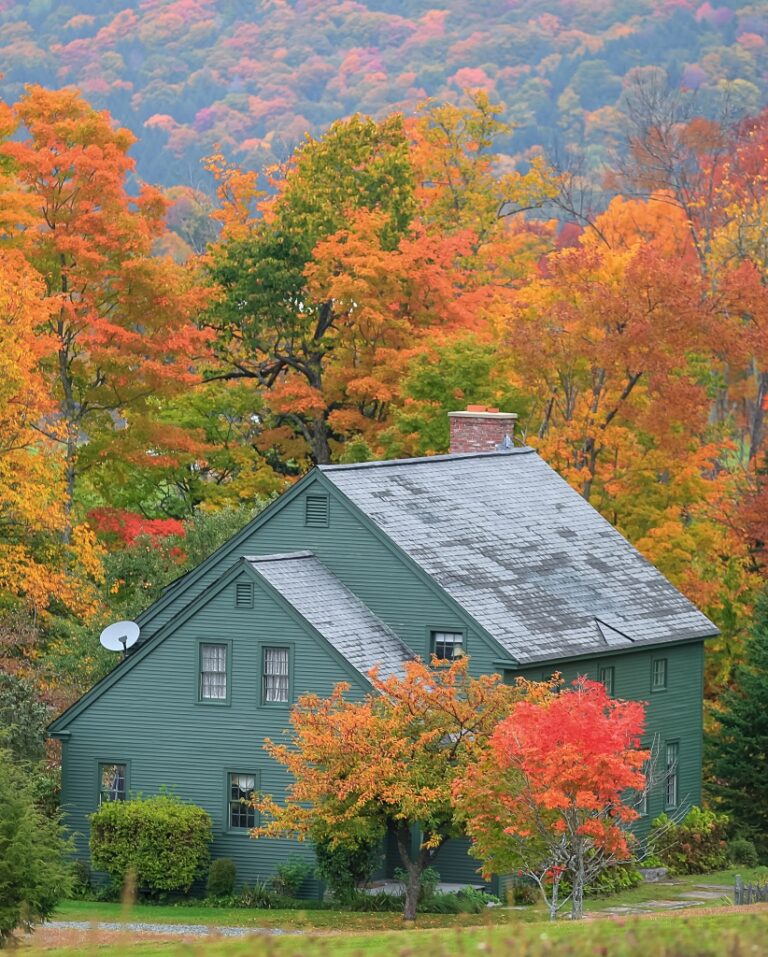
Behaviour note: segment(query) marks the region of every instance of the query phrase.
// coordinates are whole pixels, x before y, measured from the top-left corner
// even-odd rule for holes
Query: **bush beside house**
[[[188,892],[195,880],[205,875],[209,861],[209,847],[212,840],[212,823],[210,815],[200,807],[185,803],[172,794],[165,793],[146,799],[140,797],[127,801],[104,802],[91,817],[91,835],[90,842],[93,866],[109,874],[112,879],[122,884],[130,874],[139,891],[153,897],[173,892]]]
[[[728,815],[693,807],[682,821],[676,823],[664,813],[653,821],[650,842],[655,857],[674,875],[698,874],[725,869],[729,866],[727,835],[729,820]]]

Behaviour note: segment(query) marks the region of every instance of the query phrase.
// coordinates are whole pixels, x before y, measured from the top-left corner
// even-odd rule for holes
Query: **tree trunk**
[[[310,425],[311,433],[311,447],[312,455],[316,465],[321,465],[331,464],[331,456],[329,442],[329,429],[325,418],[322,413],[318,413],[313,419]]]
[[[578,920],[583,918],[583,903],[585,879],[584,854],[584,848],[579,844],[576,853],[576,866],[573,870],[572,875],[573,884],[571,902],[571,916],[572,920]]]
[[[70,357],[66,342],[62,341],[58,353],[59,375],[63,396],[61,412],[66,430],[65,461],[66,491],[65,507],[66,523],[62,533],[62,540],[69,545],[71,538],[71,517],[74,506],[76,471],[77,442],[79,432],[77,418],[77,406],[74,395],[74,389],[70,373]],[[61,323],[59,329],[60,340],[64,340],[65,328]]]
[[[424,870],[431,864],[439,848],[420,848],[416,856],[412,858],[411,851],[411,829],[407,823],[402,822],[397,825],[395,834],[399,854],[407,876],[405,887],[405,898],[403,918],[406,921],[416,921],[417,909],[421,888],[421,881]]]
[[[553,885],[548,903],[549,907],[549,921],[556,921],[557,917],[559,901],[559,884],[560,880],[558,876],[553,877]]]
[[[411,856],[411,828],[405,823],[399,823],[396,830],[396,840],[399,854],[407,876],[405,888],[405,901],[403,919],[407,921],[415,921],[423,868],[421,864],[421,854],[414,860]]]
[[[768,373],[757,374],[757,393],[754,404],[750,429],[749,462],[753,461],[758,457],[763,440],[764,422],[765,417],[764,402],[768,394]]]

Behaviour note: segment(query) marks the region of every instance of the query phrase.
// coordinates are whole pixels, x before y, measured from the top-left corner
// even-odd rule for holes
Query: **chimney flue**
[[[512,440],[514,436],[514,431],[517,413],[502,413],[498,409],[475,405],[469,405],[465,411],[449,412],[450,426],[450,453],[493,452],[510,445],[504,441],[508,438]]]

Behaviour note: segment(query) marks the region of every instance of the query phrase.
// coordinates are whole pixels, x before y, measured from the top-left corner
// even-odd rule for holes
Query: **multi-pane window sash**
[[[289,648],[265,647],[263,656],[264,702],[287,702],[289,698]]]
[[[227,700],[227,644],[201,644],[201,658],[200,695],[202,699],[211,700]]]
[[[251,803],[255,786],[254,776],[245,774],[231,773],[229,777],[229,827],[234,828],[255,828],[255,810]]]
[[[125,800],[127,796],[126,781],[126,764],[102,764],[99,769],[100,775],[100,788],[99,797],[100,803]]]
[[[655,690],[666,688],[667,682],[667,659],[656,659],[653,661],[652,680],[652,688]]]
[[[463,635],[459,632],[444,632],[438,631],[432,633],[433,647],[433,652],[436,658],[442,660],[453,660],[461,655],[463,643]]]
[[[667,808],[672,808],[678,806],[678,786],[679,746],[677,742],[666,744],[666,788],[665,803]]]

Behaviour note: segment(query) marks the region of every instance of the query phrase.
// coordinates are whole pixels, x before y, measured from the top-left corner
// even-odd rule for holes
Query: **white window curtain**
[[[447,632],[433,632],[433,652],[436,658],[443,660],[451,660],[459,656],[462,652],[463,637],[462,633]]]
[[[202,644],[201,649],[201,698],[208,699],[224,700],[227,696],[227,646],[220,644]]]
[[[264,648],[264,698],[266,702],[287,702],[289,695],[289,648]]]

